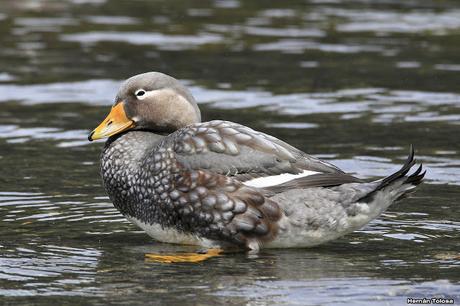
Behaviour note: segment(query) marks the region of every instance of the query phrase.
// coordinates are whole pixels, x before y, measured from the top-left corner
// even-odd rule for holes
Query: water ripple
[[[372,121],[385,123],[407,117],[409,121],[425,122],[436,121],[458,122],[458,115],[450,114],[443,114],[439,111],[433,110],[432,106],[450,106],[457,109],[460,102],[460,95],[456,93],[444,92],[431,92],[404,90],[390,90],[379,88],[360,88],[339,90],[332,92],[297,93],[281,95],[276,95],[268,91],[259,90],[243,91],[210,89],[195,85],[190,81],[184,80],[200,103],[211,103],[216,107],[226,109],[258,107],[262,107],[268,110],[276,110],[286,114],[294,114],[343,113],[346,119],[353,114],[363,115],[369,113],[375,114]],[[113,101],[113,96],[122,81],[108,80],[89,80],[80,82],[40,84],[32,85],[0,84],[0,102],[14,100],[30,104],[47,103],[80,102],[102,105],[106,105]]]
[[[35,139],[58,140],[66,140],[59,143],[58,146],[63,147],[75,146],[84,145],[88,144],[87,138],[88,130],[64,130],[56,128],[39,127],[27,128],[20,127],[16,125],[0,125],[0,138],[6,138],[8,143],[23,143]]]
[[[206,33],[202,33],[195,35],[166,35],[161,33],[141,32],[122,32],[109,31],[105,32],[92,32],[69,34],[63,34],[60,38],[64,41],[73,42],[77,42],[88,45],[96,44],[96,43],[108,41],[129,43],[135,45],[153,45],[162,50],[183,50],[192,48],[207,44],[218,43],[223,40],[222,36],[216,34]]]
[[[455,9],[439,12],[424,12],[420,11],[408,12],[400,12],[365,10],[326,9],[325,12],[330,16],[344,17],[349,21],[338,25],[337,30],[343,32],[363,32],[365,31],[382,33],[424,33],[429,30],[434,34],[439,35],[443,35],[449,32],[460,28],[460,10]],[[436,22],[431,21],[436,20]]]
[[[98,201],[89,203],[83,200],[78,201],[79,198],[86,198],[86,196],[52,196],[34,193],[18,193],[2,192],[0,195],[0,219],[4,222],[22,222],[22,224],[29,224],[35,222],[53,222],[57,220],[66,220],[66,222],[77,222],[84,221],[85,224],[94,223],[119,222],[127,222],[113,206],[111,202],[102,202]],[[69,200],[62,200],[66,198]]]
[[[363,277],[347,278],[325,278],[306,281],[288,280],[259,280],[254,282],[254,284],[245,286],[230,286],[215,293],[215,295],[226,297],[235,296],[244,297],[254,302],[263,297],[265,301],[269,299],[271,303],[295,305],[327,305],[347,303],[351,303],[354,305],[384,305],[405,303],[407,297],[441,296],[445,297],[458,298],[458,293],[460,289],[460,285],[451,282],[447,280],[442,280],[430,282],[410,282],[405,280],[377,279]]]
[[[109,16],[107,15],[103,16],[99,15],[97,16],[86,16],[85,19],[86,20],[91,23],[97,24],[118,25],[131,25],[139,23],[139,19],[131,17],[125,16]]]
[[[94,284],[96,271],[98,264],[98,260],[102,252],[93,248],[80,248],[52,245],[45,245],[37,246],[32,243],[31,246],[34,250],[23,248],[17,248],[11,252],[0,254],[0,280],[2,280],[2,288],[0,288],[0,295],[9,296],[60,295],[77,296],[97,296],[101,295],[100,290],[90,286]],[[28,283],[22,289],[16,289],[14,283],[19,281]]]

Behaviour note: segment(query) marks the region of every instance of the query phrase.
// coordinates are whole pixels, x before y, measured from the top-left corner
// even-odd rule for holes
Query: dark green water
[[[232,0],[198,1],[44,0],[0,1],[0,304],[34,305],[38,304],[75,305],[104,304],[257,305],[405,305],[407,297],[452,297],[460,304],[460,141],[460,4],[456,1],[369,1],[242,1]],[[391,207],[386,214],[362,230],[328,244],[312,249],[264,251],[256,256],[237,254],[214,258],[198,264],[161,264],[144,261],[145,252],[193,251],[193,248],[156,243],[121,217],[105,195],[98,175],[100,143],[87,143],[86,134],[104,118],[122,79],[150,70],[163,71],[186,82],[199,102],[205,119],[228,119],[265,131],[362,177],[379,177],[393,172],[404,160],[411,142],[416,147],[418,159],[428,170],[426,181],[413,197]]]

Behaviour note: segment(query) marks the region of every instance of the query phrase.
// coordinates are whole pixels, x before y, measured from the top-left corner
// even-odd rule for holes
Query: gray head
[[[202,121],[200,111],[191,93],[176,79],[162,73],[156,72],[148,72],[131,77],[122,84],[116,96],[115,102],[110,113],[107,117],[89,136],[89,140],[97,139],[107,137],[129,129],[134,130],[144,129],[160,133],[170,133],[188,125]]]

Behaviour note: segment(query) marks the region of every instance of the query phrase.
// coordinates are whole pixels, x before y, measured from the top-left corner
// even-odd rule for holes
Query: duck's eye
[[[145,90],[141,89],[140,89],[136,91],[135,94],[137,97],[141,97],[144,96],[145,92],[146,94]]]

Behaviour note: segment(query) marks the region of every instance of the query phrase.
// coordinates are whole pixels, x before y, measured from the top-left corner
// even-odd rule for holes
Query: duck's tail
[[[291,247],[307,247],[317,245],[332,240],[363,227],[369,222],[377,217],[396,201],[406,196],[411,192],[422,182],[425,172],[420,165],[412,174],[408,175],[409,171],[413,168],[416,162],[414,158],[414,151],[411,145],[409,157],[400,170],[385,178],[371,182],[348,182],[338,186],[322,188],[291,189],[274,195],[271,199],[280,204],[285,216],[279,220],[279,227],[280,231],[277,238],[266,247],[280,248]]]
[[[376,182],[380,183],[370,192],[364,196],[360,198],[357,202],[364,202],[368,203],[374,201],[375,197],[380,191],[392,193],[394,197],[394,201],[400,200],[405,197],[413,191],[417,185],[421,183],[426,173],[426,169],[422,172],[423,168],[422,164],[410,175],[406,175],[416,163],[414,156],[414,149],[412,145],[410,147],[410,153],[406,161],[400,170],[385,178]]]

